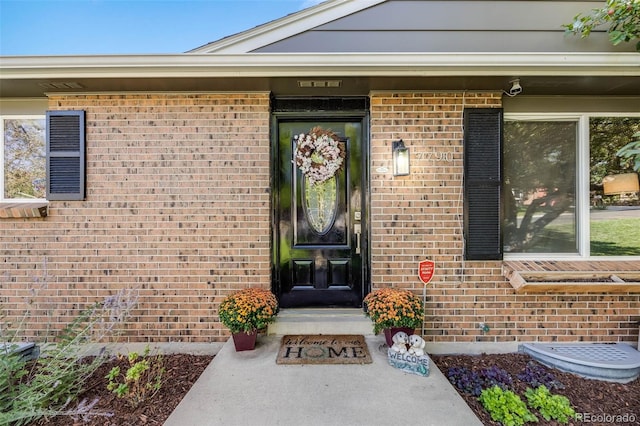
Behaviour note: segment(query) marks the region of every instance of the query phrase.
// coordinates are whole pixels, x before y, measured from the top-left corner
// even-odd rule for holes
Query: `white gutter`
[[[28,56],[0,57],[0,79],[111,78],[198,77],[226,77],[381,76],[508,76],[515,74],[567,76],[571,75],[592,76],[640,76],[640,54],[632,52],[626,53],[456,53],[419,54],[411,53],[335,53],[237,54],[107,55],[75,56]]]

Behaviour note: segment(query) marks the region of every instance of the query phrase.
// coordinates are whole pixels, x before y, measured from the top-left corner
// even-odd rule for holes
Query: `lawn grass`
[[[592,221],[590,225],[591,241],[590,251],[592,256],[640,256],[640,217],[634,218],[604,220]],[[550,224],[544,228],[541,238],[528,252],[547,252],[568,253],[575,252],[576,246],[573,225],[568,224],[556,225]]]
[[[603,255],[610,256],[619,256],[640,255],[640,218],[630,218],[628,219],[620,219],[596,221],[591,221],[591,256],[597,256]]]

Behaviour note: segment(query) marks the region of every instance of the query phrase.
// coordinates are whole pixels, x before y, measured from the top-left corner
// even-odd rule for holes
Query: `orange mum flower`
[[[419,297],[408,290],[389,288],[382,288],[369,293],[364,300],[366,308],[365,314],[374,322],[374,331],[377,335],[383,329],[395,327],[402,327],[417,328],[422,325],[424,310],[422,302]]]
[[[274,294],[268,290],[259,288],[248,288],[236,292],[230,295],[220,304],[219,311],[219,316],[221,321],[232,333],[247,332],[265,327],[270,323],[274,321],[277,314],[278,308],[277,300]]]

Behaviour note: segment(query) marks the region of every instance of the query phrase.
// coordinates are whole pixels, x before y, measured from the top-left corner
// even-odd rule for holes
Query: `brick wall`
[[[463,257],[463,196],[462,192],[463,162],[463,109],[475,107],[501,107],[501,93],[405,93],[379,92],[371,95],[371,170],[372,288],[390,286],[406,288],[426,297],[425,333],[431,341],[463,342],[564,341],[636,341],[637,327],[632,321],[640,315],[640,295],[517,295],[503,276],[501,262],[464,262]],[[381,167],[391,168],[391,142],[402,138],[411,151],[411,176],[393,177],[390,172],[378,172]],[[417,277],[417,263],[427,258],[436,262],[436,273],[431,283],[425,288]],[[482,332],[477,325],[482,322],[489,326],[489,332]]]
[[[176,94],[51,96],[49,109],[82,109],[87,111],[87,201],[51,202],[48,218],[0,220],[0,302],[8,321],[18,322],[26,308],[31,313],[21,329],[40,340],[73,320],[82,308],[127,289],[139,299],[120,339],[124,341],[171,341],[202,342],[227,340],[228,332],[217,320],[217,305],[230,291],[251,285],[270,286],[269,93],[223,94]],[[493,341],[635,341],[638,329],[631,321],[639,315],[640,295],[516,295],[503,276],[501,262],[464,262],[462,238],[463,108],[501,106],[501,93],[375,93],[371,94],[371,189],[372,287],[398,286],[423,294],[424,287],[417,278],[416,263],[428,257],[436,262],[436,276],[426,288],[425,334],[429,340],[454,342]],[[402,139],[411,150],[411,176],[394,177],[378,168],[391,168],[391,141]],[[486,323],[491,329],[483,334],[477,323]]]
[[[172,341],[201,342],[226,340],[228,333],[217,320],[217,304],[229,291],[251,285],[270,286],[269,93],[191,95],[175,94],[51,96],[48,109],[81,109],[87,111],[87,201],[51,202],[47,219],[0,220],[0,247],[2,258],[0,301],[15,325],[25,308],[30,308],[30,315],[22,328],[26,334],[41,338],[73,320],[82,308],[127,289],[137,296],[138,302],[120,340],[127,341]]]

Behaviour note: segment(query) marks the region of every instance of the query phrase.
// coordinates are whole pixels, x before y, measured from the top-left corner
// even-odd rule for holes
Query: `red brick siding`
[[[474,107],[501,107],[501,93],[407,93],[379,92],[371,95],[371,170],[372,288],[388,286],[407,288],[422,296],[424,287],[417,276],[417,263],[427,258],[436,262],[435,276],[426,289],[426,308],[425,333],[431,341],[463,342],[564,341],[636,341],[638,329],[632,321],[640,315],[640,295],[517,295],[503,276],[501,262],[464,262],[463,257],[463,186],[463,109]],[[411,151],[411,176],[393,177],[391,172],[377,172],[382,167],[391,170],[391,142],[402,138]],[[491,329],[484,334],[478,327],[479,322],[487,324]]]
[[[80,109],[87,110],[87,201],[51,202],[48,218],[0,220],[1,279],[0,304],[14,325],[28,306],[32,311],[23,327],[26,335],[43,338],[70,322],[84,307],[126,288],[138,292],[138,304],[120,339],[124,341],[172,341],[201,342],[226,340],[228,332],[217,320],[217,305],[230,291],[251,285],[270,287],[269,93],[217,94],[63,95],[50,97],[49,109]],[[423,286],[417,277],[417,262],[426,258],[436,261],[436,275],[427,288],[425,332],[429,340],[454,342],[573,341],[636,341],[638,330],[632,320],[639,316],[640,295],[516,295],[502,274],[502,262],[467,262],[463,261],[462,220],[463,135],[462,114],[464,107],[500,107],[501,93],[377,93],[371,94],[371,211],[372,287],[398,286],[423,294]],[[391,168],[391,142],[402,138],[411,150],[411,176],[395,177],[379,168]],[[477,323],[485,322],[491,330],[482,334]]]
[[[87,199],[81,202],[50,202],[49,218],[1,221],[2,277],[5,282],[0,291],[5,311],[18,318],[30,299],[33,311],[24,328],[28,335],[43,336],[71,321],[80,309],[121,289],[134,289],[139,294],[138,304],[121,340],[133,341],[170,341],[201,342],[225,340],[228,333],[217,320],[217,304],[231,290],[253,285],[270,287],[269,93],[51,96],[49,109],[81,109],[87,111]]]

